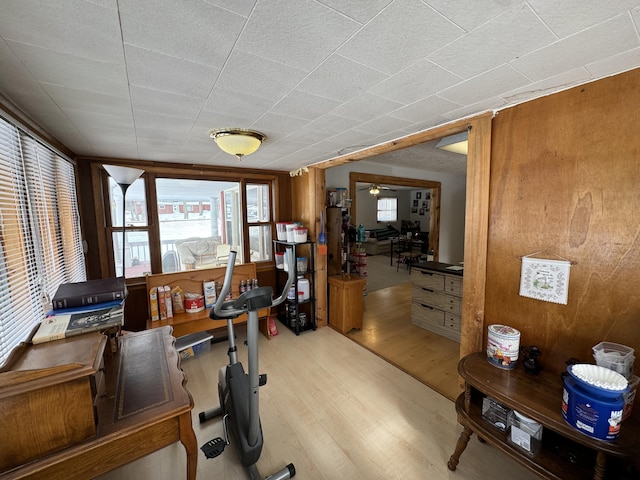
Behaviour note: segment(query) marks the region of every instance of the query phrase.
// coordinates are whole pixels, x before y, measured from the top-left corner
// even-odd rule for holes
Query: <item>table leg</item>
[[[185,449],[187,457],[187,480],[196,480],[198,453],[197,440],[192,425],[191,412],[180,415],[178,420],[179,422],[180,440]]]
[[[454,452],[451,456],[447,465],[450,471],[455,471],[458,463],[459,463],[459,458],[467,446],[470,438],[473,432],[470,428],[464,426],[459,438]]]
[[[605,478],[606,462],[607,459],[605,454],[600,450],[597,454],[595,467],[594,470],[594,477],[593,475],[594,480],[602,480]]]
[[[393,243],[394,243],[392,239],[390,239],[390,266],[393,266],[393,260],[394,254]]]

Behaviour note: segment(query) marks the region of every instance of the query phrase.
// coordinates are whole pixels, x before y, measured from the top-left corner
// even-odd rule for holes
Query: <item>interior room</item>
[[[635,2],[480,1],[465,7],[438,0],[333,1],[73,0],[52,3],[7,1],[0,19],[0,216],[0,286],[0,398],[0,478],[201,478],[422,478],[483,479],[505,474],[513,478],[639,478],[640,415],[632,403],[640,381],[633,353],[640,348],[638,285],[640,281],[639,162],[640,6]],[[445,152],[435,145],[464,135],[466,154]]]

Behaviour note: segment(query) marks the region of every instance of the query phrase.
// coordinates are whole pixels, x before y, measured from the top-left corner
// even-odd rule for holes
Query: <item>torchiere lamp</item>
[[[142,170],[133,168],[110,165],[102,165],[112,179],[120,186],[123,195],[122,224],[122,277],[126,279],[125,270],[126,240],[126,224],[125,220],[126,208],[126,201],[125,203],[127,189],[145,172]]]

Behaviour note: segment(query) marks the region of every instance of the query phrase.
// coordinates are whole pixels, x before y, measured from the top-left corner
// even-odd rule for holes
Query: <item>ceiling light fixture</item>
[[[466,155],[468,154],[468,132],[465,131],[461,133],[442,138],[436,145],[436,148],[438,148],[459,154]]]
[[[380,193],[380,189],[378,185],[371,185],[371,187],[369,189],[369,193],[372,195],[377,195]]]
[[[252,130],[236,128],[212,130],[209,136],[214,139],[219,148],[225,152],[236,156],[240,161],[243,156],[251,154],[255,152],[266,138],[264,134]]]

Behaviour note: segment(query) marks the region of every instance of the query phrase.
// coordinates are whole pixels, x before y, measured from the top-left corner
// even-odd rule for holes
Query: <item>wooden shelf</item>
[[[528,375],[520,368],[509,370],[497,368],[489,363],[484,352],[478,352],[461,359],[457,369],[467,385],[465,391],[456,401],[456,409],[459,423],[465,428],[459,439],[456,449],[449,462],[449,468],[454,470],[472,432],[481,438],[507,454],[544,478],[559,479],[605,478],[605,470],[610,471],[621,461],[628,461],[634,458],[640,448],[640,428],[637,415],[632,415],[623,422],[617,441],[605,441],[593,438],[580,432],[565,421],[561,413],[563,383],[560,377],[544,371],[537,375]],[[482,418],[482,398],[486,395],[506,407],[517,411],[543,425],[543,434],[540,452],[533,456],[508,442],[507,435]],[[570,456],[575,456],[574,452],[580,452],[580,462],[571,461]],[[571,455],[563,455],[558,452],[563,449],[570,451]]]
[[[223,282],[227,266],[207,269],[198,269],[164,274],[146,275],[147,302],[150,288],[168,285],[172,288],[179,285],[186,292],[203,294],[203,281],[210,281]],[[169,326],[173,328],[173,336],[178,337],[185,335],[209,330],[224,329],[227,324],[226,320],[213,320],[209,318],[209,308],[195,313],[175,313],[173,317],[165,320],[152,321],[149,315],[147,319],[147,329]],[[249,278],[256,278],[256,263],[235,264],[232,280],[232,294],[234,298],[240,296],[240,281]],[[234,324],[247,323],[247,314],[234,318]],[[259,318],[269,316],[270,308],[259,310]]]

